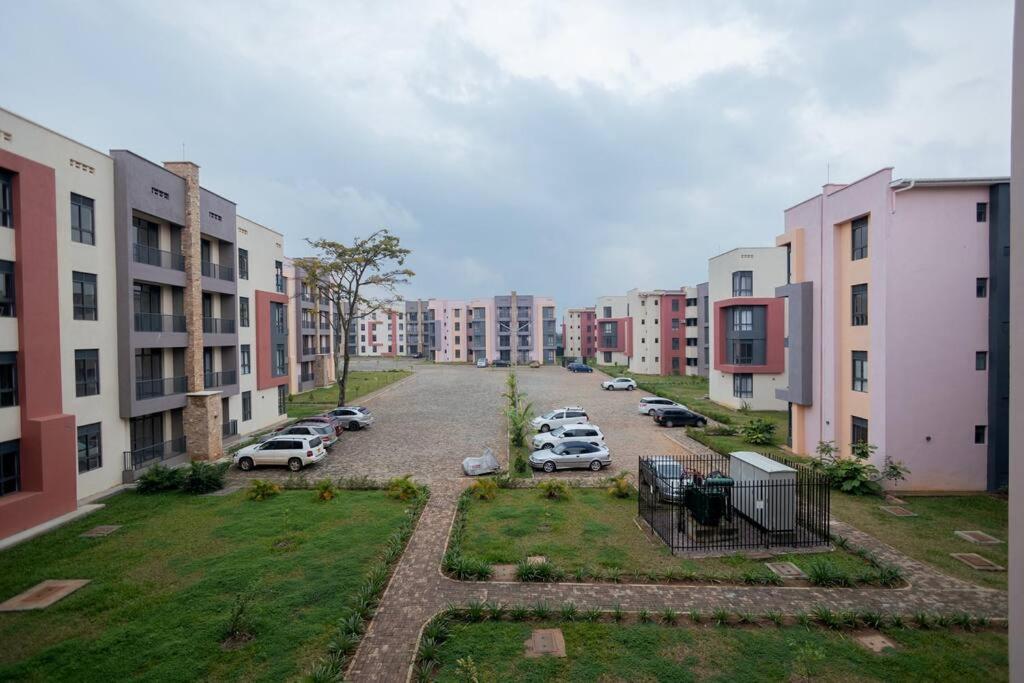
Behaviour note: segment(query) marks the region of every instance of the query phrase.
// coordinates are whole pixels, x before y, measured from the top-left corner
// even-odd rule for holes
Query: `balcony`
[[[134,450],[123,452],[124,462],[123,466],[126,472],[137,470],[150,464],[162,461],[186,453],[186,440],[184,435],[170,440],[146,446],[142,446]]]
[[[222,437],[225,438],[238,435],[238,423],[237,419],[232,419],[222,423]]]
[[[161,397],[183,394],[187,392],[187,379],[184,375],[180,377],[160,378],[144,378],[136,381],[136,400],[144,400]]]
[[[185,271],[185,259],[183,253],[166,251],[138,243],[133,243],[133,260],[138,263],[180,271]]]
[[[215,318],[209,317],[203,317],[203,332],[206,334],[234,334],[236,330],[236,321],[232,319]]]
[[[227,370],[218,372],[208,372],[204,373],[204,385],[206,389],[228,386],[237,384],[237,372],[234,370]]]
[[[306,346],[308,347],[303,347],[301,352],[303,356],[311,356],[316,355],[316,347],[310,346]]]
[[[168,332],[173,332],[182,333],[186,332],[186,321],[185,316],[155,313],[134,313],[134,330],[137,332],[153,332],[157,333]]]
[[[320,354],[323,355],[327,355],[331,354],[331,350],[329,346],[321,346],[320,349]]]
[[[300,300],[304,303],[310,303],[310,304],[314,303],[314,297],[307,292],[302,292],[300,295]]]
[[[330,331],[331,329],[331,325],[329,322],[325,322],[321,321],[319,326],[320,330],[325,331]]]
[[[207,261],[201,261],[201,270],[202,276],[227,281],[234,281],[234,267],[227,265],[214,263]]]
[[[314,380],[314,373],[311,371],[307,372],[305,371],[300,374],[300,381],[304,383],[306,382],[310,382]]]

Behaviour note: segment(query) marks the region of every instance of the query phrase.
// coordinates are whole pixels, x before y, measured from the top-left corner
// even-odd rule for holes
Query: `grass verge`
[[[411,371],[394,369],[378,371],[350,371],[346,399],[347,403],[353,404],[361,397],[385,387],[410,375]],[[338,390],[336,385],[326,386],[291,396],[288,401],[288,417],[294,419],[320,414],[337,405]]]

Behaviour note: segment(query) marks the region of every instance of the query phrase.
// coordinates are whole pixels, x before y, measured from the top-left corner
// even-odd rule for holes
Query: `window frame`
[[[248,328],[250,325],[250,303],[248,297],[239,297],[239,327],[243,327]]]
[[[78,271],[72,271],[72,293],[73,319],[87,321],[98,321],[98,279],[95,274]],[[91,285],[92,306],[86,303],[89,295],[88,289]]]
[[[753,270],[739,270],[732,273],[732,297],[753,296]]]
[[[974,444],[979,445],[983,445],[987,444],[987,425],[975,425],[974,430]]]
[[[13,184],[14,174],[4,170],[0,169],[0,227],[4,227],[14,229],[16,216],[14,211],[13,190]]]
[[[0,443],[0,497],[20,492],[20,476],[21,472],[20,463],[20,438]],[[13,466],[5,469],[4,462],[12,462]]]
[[[75,372],[75,385],[76,397],[86,397],[99,395],[101,390],[100,367],[98,349],[76,349],[74,362]],[[87,376],[91,365],[93,365],[94,379],[90,380]]]
[[[988,298],[988,282],[989,278],[985,277],[977,277],[976,280],[976,298]]]
[[[242,421],[252,421],[252,391],[245,391],[241,393],[242,415]]]
[[[869,423],[868,419],[855,416],[851,416],[851,431],[850,438],[851,444],[862,442],[869,443]],[[859,433],[863,433],[863,439],[859,442],[857,438]]]
[[[17,317],[16,292],[15,262],[0,259],[0,317]]]
[[[240,344],[240,375],[246,375],[251,374],[251,344]]]
[[[988,202],[976,202],[976,222],[988,222]]]
[[[247,249],[239,247],[237,251],[239,279],[249,280],[249,255]]]
[[[11,407],[15,407],[19,405],[19,384],[17,360],[17,352],[0,352],[0,408]],[[4,386],[4,382],[9,378],[4,376],[8,373],[7,367],[9,370],[10,386]]]
[[[852,387],[852,391],[868,393],[868,351],[855,350],[851,352]]]
[[[733,373],[733,397],[742,399],[753,398],[753,373]]]
[[[987,371],[988,351],[976,351],[975,360],[975,371]]]
[[[869,322],[868,291],[868,283],[859,283],[851,286],[851,326],[867,326]],[[858,300],[862,301],[863,305],[858,308]]]
[[[102,468],[102,422],[77,426],[77,458],[79,474]],[[85,450],[83,455],[83,434],[85,438]]]
[[[851,221],[851,261],[861,260],[867,258],[869,253],[868,217],[863,217]]]
[[[95,246],[95,203],[93,199],[73,192],[70,195],[70,224],[72,241],[86,245]],[[89,225],[86,229],[82,223],[85,208],[88,209]]]

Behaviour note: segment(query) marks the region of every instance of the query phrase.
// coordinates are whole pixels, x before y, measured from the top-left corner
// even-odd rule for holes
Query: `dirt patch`
[[[256,638],[252,634],[245,632],[232,635],[221,641],[221,649],[225,651],[231,651],[240,649]]]

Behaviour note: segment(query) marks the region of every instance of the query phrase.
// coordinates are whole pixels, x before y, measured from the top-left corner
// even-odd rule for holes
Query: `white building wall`
[[[630,371],[637,373],[657,375],[661,373],[661,360],[660,293],[653,291],[644,291],[633,288],[626,293],[627,307],[632,323],[633,352],[629,362]]]
[[[596,318],[599,322],[602,318],[621,318],[628,317],[628,304],[626,296],[602,296],[597,299],[596,308]],[[630,358],[623,352],[604,352],[597,350],[597,363],[605,365],[614,365],[629,366]],[[598,321],[597,338],[597,346],[601,347],[602,331]],[[610,312],[611,316],[605,315],[606,308]]]

